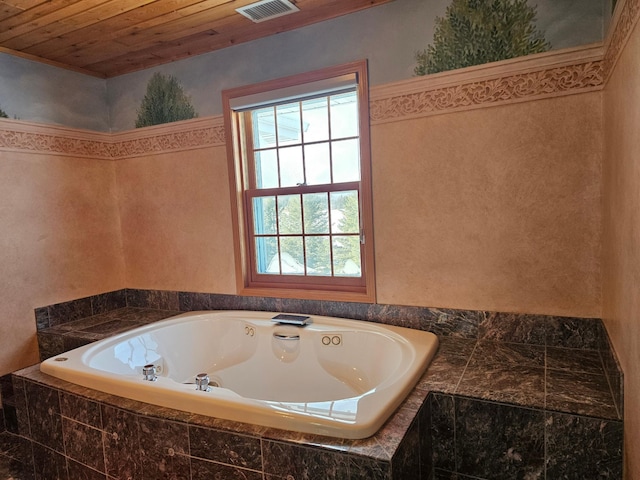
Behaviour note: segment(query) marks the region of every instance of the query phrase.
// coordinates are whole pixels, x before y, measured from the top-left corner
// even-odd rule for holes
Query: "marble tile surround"
[[[125,289],[35,309],[41,360],[70,349],[180,312],[200,310],[250,310],[313,314],[356,319],[431,331],[439,336],[522,344],[549,348],[558,347],[592,351],[605,366],[604,373],[613,393],[615,405],[621,415],[623,409],[622,372],[601,319],[590,319],[552,316],[391,305],[257,297],[244,297],[233,295],[153,290]]]
[[[606,349],[608,340],[600,320],[433,309],[428,308],[274,299],[243,298],[227,295],[135,290],[105,294],[104,298],[126,298],[110,310],[102,310],[82,320],[73,308],[73,302],[36,310],[40,335],[64,338],[53,346],[64,347],[65,338],[86,343],[133,326],[121,322],[141,324],[182,311],[209,309],[247,309],[301,312],[348,317],[434,331],[441,337],[440,351],[408,400],[376,437],[355,442],[308,436],[203,418],[108,396],[42,375],[35,369],[15,373],[9,402],[13,402],[16,421],[7,435],[33,444],[32,462],[36,477],[41,466],[51,464],[65,478],[161,478],[351,479],[546,478],[562,472],[563,478],[621,478],[621,403],[614,400],[616,362],[614,353]],[[32,414],[48,427],[46,436],[25,406],[27,397],[52,398],[40,389],[50,388],[58,393],[60,407],[47,403]],[[79,449],[80,439],[102,439],[102,458]],[[3,458],[11,465],[32,465],[0,452],[0,466]],[[79,300],[79,310],[101,304],[92,297]],[[589,453],[578,461],[574,459],[576,441]],[[122,442],[127,452],[138,452],[137,460],[123,455]],[[125,432],[109,430],[108,421]],[[210,455],[211,450],[226,452],[226,456]],[[68,322],[58,312],[68,309]],[[149,443],[148,438],[164,439]]]

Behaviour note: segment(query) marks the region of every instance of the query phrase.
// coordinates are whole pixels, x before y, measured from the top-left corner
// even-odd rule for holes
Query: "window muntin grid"
[[[354,89],[325,96],[308,98],[297,101],[263,107],[250,111],[250,124],[252,143],[250,155],[253,160],[253,176],[249,179],[251,188],[282,188],[303,185],[316,185],[360,181],[360,166],[357,93]]]
[[[251,217],[249,228],[253,269],[254,275],[309,277],[362,278],[362,262],[359,188],[360,184],[359,116],[357,90],[352,88],[327,95],[308,97],[293,101],[265,106],[244,112],[247,136],[252,141],[247,147],[247,156],[249,163],[249,188],[245,193]]]

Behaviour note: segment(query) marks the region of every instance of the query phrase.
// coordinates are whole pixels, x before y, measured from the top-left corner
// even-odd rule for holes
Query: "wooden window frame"
[[[231,199],[237,292],[241,295],[345,301],[375,303],[375,283],[370,138],[367,64],[364,60],[246,86],[223,90],[222,95]],[[355,73],[359,112],[360,182],[352,182],[351,187],[356,186],[359,193],[361,250],[361,275],[355,283],[353,277],[334,276],[317,278],[313,276],[258,274],[256,270],[250,247],[253,231],[251,205],[247,191],[256,186],[252,162],[246,162],[245,146],[250,139],[245,138],[242,115],[232,107],[235,99],[263,94],[292,87],[295,88]],[[313,186],[281,187],[261,192],[272,192],[298,194],[314,192],[314,185]],[[331,187],[323,185],[320,191],[344,190],[349,185],[339,183]]]

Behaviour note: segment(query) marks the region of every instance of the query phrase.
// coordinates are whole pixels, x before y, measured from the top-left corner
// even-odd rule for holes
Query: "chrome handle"
[[[300,335],[296,334],[287,334],[273,333],[274,338],[278,339],[279,340],[298,340],[300,339]]]
[[[201,373],[196,375],[195,380],[196,386],[196,390],[201,391],[210,391],[209,385],[210,379],[207,373]]]
[[[151,364],[148,364],[144,366],[142,371],[143,375],[143,380],[148,381],[156,381],[157,379],[156,373],[156,369],[155,365]]]

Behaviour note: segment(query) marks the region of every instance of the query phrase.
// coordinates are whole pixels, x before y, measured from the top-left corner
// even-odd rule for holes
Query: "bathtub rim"
[[[246,409],[263,410],[265,402],[246,398],[220,388],[221,396],[216,406],[227,408],[222,414],[212,413],[197,395],[201,393],[185,389],[180,393],[189,395],[197,407],[188,409],[181,408],[181,401],[171,396],[158,397],[158,392],[168,393],[159,387],[151,399],[148,392],[135,389],[122,396],[119,386],[122,376],[104,371],[99,375],[89,372],[70,373],[65,362],[56,362],[57,358],[64,357],[73,352],[82,351],[84,355],[97,349],[117,343],[124,338],[144,333],[162,326],[203,316],[218,315],[249,315],[267,318],[281,312],[272,312],[241,310],[207,310],[183,313],[120,333],[104,339],[52,357],[41,363],[39,369],[42,373],[76,385],[109,395],[197,415],[264,427],[352,440],[371,437],[394,415],[400,405],[414,389],[431,362],[438,348],[438,337],[432,333],[409,328],[336,317],[310,315],[317,326],[333,323],[355,325],[364,330],[391,332],[394,336],[399,335],[408,343],[421,337],[430,339],[430,347],[419,353],[414,352],[414,361],[408,370],[407,380],[402,387],[394,392],[378,393],[388,402],[382,414],[375,415],[365,411],[357,423],[323,419],[288,411],[276,411],[271,406],[268,410],[271,419],[253,415]],[[244,409],[233,411],[235,405],[242,405]],[[96,388],[96,383],[105,378],[101,383],[101,388]],[[130,378],[135,384],[139,384],[138,379]],[[150,382],[144,382],[144,388]],[[162,382],[156,384],[162,386]]]

